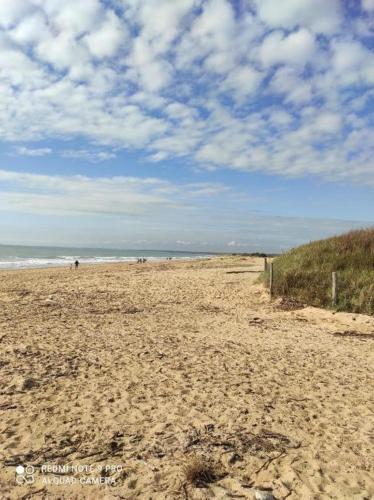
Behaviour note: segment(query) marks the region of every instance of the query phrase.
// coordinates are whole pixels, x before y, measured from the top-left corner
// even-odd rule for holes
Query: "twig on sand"
[[[308,401],[311,399],[309,398],[300,398],[302,399],[294,398],[288,398],[287,401],[288,402],[292,401],[297,402],[303,402]]]
[[[29,465],[33,465],[35,467],[39,467],[41,462],[40,460],[44,461],[44,462],[61,458],[64,458],[77,452],[83,442],[79,442],[78,445],[72,446],[65,451],[58,451],[54,452],[52,448],[43,448],[35,451],[31,451],[24,454],[15,455],[10,458],[5,460],[4,463],[5,466],[13,466],[23,462],[27,461]]]
[[[1,404],[0,406],[0,410],[5,410],[16,409],[17,407],[18,406],[9,402],[7,403]]]
[[[284,500],[290,496],[292,494],[293,490],[286,488],[289,490],[287,494],[284,496],[283,496],[282,500]]]
[[[280,458],[281,457],[286,455],[285,451],[283,451],[276,456],[268,459],[262,464],[260,468],[255,471],[255,474],[258,474],[261,470],[266,469],[267,469],[271,462],[272,462]]]
[[[30,498],[39,493],[41,493],[45,492],[45,487],[42,488],[38,490],[35,490],[28,493],[21,497],[20,496],[21,500],[26,500]]]
[[[102,455],[103,454],[103,450],[98,450],[100,451],[91,451],[86,453],[82,453],[75,458],[79,459],[85,459],[94,456],[98,455]],[[107,456],[106,454],[104,458],[108,458],[108,454]]]
[[[188,492],[186,483],[184,482],[182,485],[182,487],[185,497],[186,500],[188,500],[189,496],[188,497]]]
[[[342,337],[346,337],[355,338],[359,340],[365,340],[374,339],[374,333],[361,333],[354,330],[345,330],[347,331],[339,332],[333,332],[332,334],[333,336]]]

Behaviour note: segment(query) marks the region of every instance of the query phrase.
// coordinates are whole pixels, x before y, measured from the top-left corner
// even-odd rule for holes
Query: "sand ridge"
[[[0,272],[0,381],[0,407],[1,423],[0,472],[1,498],[42,498],[91,499],[252,498],[259,489],[271,491],[275,498],[304,499],[365,499],[374,497],[373,462],[373,346],[374,318],[302,307],[277,301],[270,304],[266,290],[255,282],[262,267],[261,258],[219,257],[200,261],[94,266],[84,266],[77,271],[54,269]],[[200,488],[187,480],[189,466],[197,460],[211,466],[218,476]],[[44,464],[90,465],[93,471],[68,474],[41,473]],[[15,466],[28,463],[35,468],[33,484],[16,485]],[[81,478],[108,478],[107,485],[80,483]],[[70,476],[78,480],[72,484],[53,484],[54,478],[64,481]]]

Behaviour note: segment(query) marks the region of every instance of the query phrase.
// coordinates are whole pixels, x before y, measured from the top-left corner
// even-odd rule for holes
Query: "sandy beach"
[[[322,310],[276,300],[271,304],[266,290],[257,281],[263,260],[236,256],[184,262],[83,266],[77,271],[50,269],[0,272],[0,382],[0,486],[2,499],[151,499],[264,498],[271,493],[277,499],[374,499],[373,405],[374,317]],[[29,469],[15,471],[19,464]]]

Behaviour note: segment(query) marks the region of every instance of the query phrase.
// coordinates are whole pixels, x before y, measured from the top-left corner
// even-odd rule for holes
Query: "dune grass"
[[[306,304],[322,307],[331,307],[331,275],[332,271],[337,271],[338,291],[337,310],[374,315],[374,228],[362,230],[353,231],[343,235],[313,242],[296,248],[274,259],[274,296],[290,297]],[[264,273],[264,279],[268,281],[268,273]]]

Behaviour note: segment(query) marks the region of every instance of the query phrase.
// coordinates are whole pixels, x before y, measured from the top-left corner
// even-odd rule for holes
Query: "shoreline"
[[[208,256],[196,257],[190,257],[172,258],[172,260],[168,260],[164,258],[157,259],[155,258],[151,260],[148,257],[146,263],[141,264],[135,261],[122,261],[104,262],[106,261],[98,262],[89,262],[91,263],[80,262],[78,271],[81,267],[82,268],[101,266],[130,265],[148,265],[166,263],[186,263],[190,262],[207,260],[212,259],[220,256],[218,255],[206,255]],[[59,269],[64,270],[70,270],[70,264],[64,265],[50,265],[34,267],[18,267],[0,268],[0,272],[17,271],[25,271],[46,270],[50,269],[57,270]],[[74,268],[72,271],[76,271]],[[70,263],[74,264],[74,262]]]

